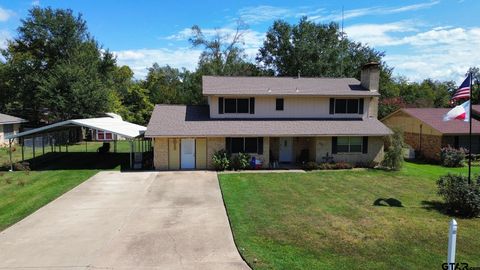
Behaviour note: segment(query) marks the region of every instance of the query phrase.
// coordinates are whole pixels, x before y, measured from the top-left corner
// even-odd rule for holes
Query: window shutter
[[[363,114],[364,112],[364,98],[360,98],[359,101],[359,114]]]
[[[332,154],[336,154],[338,153],[337,148],[337,137],[332,137]]]
[[[261,154],[262,156],[263,152],[263,137],[258,137],[258,154]]]
[[[226,140],[226,151],[227,153],[231,153],[231,138],[227,137]]]
[[[255,99],[254,97],[250,97],[250,114],[254,114],[255,112]]]
[[[334,98],[330,98],[329,114],[334,114],[334,108],[335,100]]]
[[[367,152],[368,154],[368,137],[366,136],[363,137],[363,142],[362,153],[366,154]]]
[[[223,97],[219,97],[218,100],[218,112],[219,114],[223,114],[224,112],[224,99]]]

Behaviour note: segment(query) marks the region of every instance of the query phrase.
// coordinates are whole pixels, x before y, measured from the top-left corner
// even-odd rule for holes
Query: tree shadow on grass
[[[383,198],[379,198],[375,200],[373,204],[375,206],[380,206],[397,207],[404,207],[402,204],[402,202],[394,198],[389,198],[387,199]]]
[[[437,211],[437,212],[447,216],[464,219],[468,219],[469,217],[456,212],[450,211],[449,212],[448,208],[445,203],[444,203],[440,201],[421,201],[422,207],[427,210],[430,211]]]

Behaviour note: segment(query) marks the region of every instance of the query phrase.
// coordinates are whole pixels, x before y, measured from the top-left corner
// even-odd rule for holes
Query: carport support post
[[[130,140],[130,169],[134,168],[133,167],[133,140]]]
[[[9,139],[9,151],[10,167],[10,171],[13,171],[13,167],[12,154],[12,139]]]
[[[22,140],[22,163],[25,159],[25,153],[23,147],[25,143],[25,137],[23,137]]]
[[[33,136],[32,139],[32,146],[33,154],[33,158],[35,158],[35,136]]]
[[[42,137],[42,155],[45,155],[45,144],[44,146],[45,137],[42,135],[41,139]]]

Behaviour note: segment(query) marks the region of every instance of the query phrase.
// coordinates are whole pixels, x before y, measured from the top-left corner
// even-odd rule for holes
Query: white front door
[[[292,162],[293,158],[293,138],[289,137],[279,138],[280,145],[279,148],[279,162]]]
[[[195,169],[195,140],[193,139],[181,139],[181,169]]]

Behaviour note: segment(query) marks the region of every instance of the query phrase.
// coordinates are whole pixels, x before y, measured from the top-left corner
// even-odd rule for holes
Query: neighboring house
[[[27,122],[26,120],[16,117],[0,113],[0,146],[5,146],[9,144],[9,142],[6,138],[7,135],[17,134],[20,130],[21,123]]]
[[[469,148],[469,123],[459,120],[443,121],[444,115],[452,108],[403,108],[387,116],[381,120],[384,124],[391,128],[398,128],[403,131],[404,137],[404,142],[422,156],[428,159],[438,160],[440,156],[440,152],[441,148],[449,145],[456,148]],[[473,118],[472,125],[472,153],[480,153],[480,122]],[[478,115],[480,110],[480,106],[474,104],[473,109],[473,116]]]
[[[203,76],[203,93],[208,99],[208,106],[156,105],[144,136],[154,138],[154,165],[157,170],[198,169],[212,168],[212,156],[216,151],[224,149],[233,154],[241,152],[248,153],[261,161],[264,168],[280,163],[292,164],[308,161],[322,162],[333,156],[334,161],[345,161],[350,163],[379,161],[383,159],[384,135],[392,134],[390,130],[377,119],[378,102],[379,70],[377,63],[370,63],[362,69],[362,82],[352,78],[303,78],[281,77],[235,77]]]

